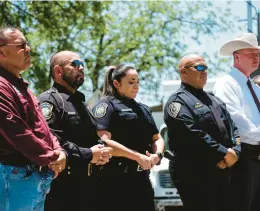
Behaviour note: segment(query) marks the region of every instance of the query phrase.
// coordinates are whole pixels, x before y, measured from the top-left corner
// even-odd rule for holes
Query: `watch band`
[[[161,161],[163,157],[163,154],[161,152],[157,152],[154,154],[157,154],[160,160],[159,161],[156,165],[160,165]]]

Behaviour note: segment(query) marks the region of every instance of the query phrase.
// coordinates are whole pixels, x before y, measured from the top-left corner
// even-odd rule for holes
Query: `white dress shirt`
[[[236,68],[232,68],[232,71],[228,74],[218,78],[214,86],[213,91],[214,94],[226,103],[227,109],[230,113],[232,118],[239,130],[240,137],[242,142],[254,145],[260,145],[260,114],[250,91],[247,85],[248,78]],[[260,88],[252,82],[252,86],[257,96],[260,100]]]

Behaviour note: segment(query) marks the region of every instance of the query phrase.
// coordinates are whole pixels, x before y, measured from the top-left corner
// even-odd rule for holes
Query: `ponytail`
[[[104,80],[103,91],[102,96],[107,96],[114,95],[115,90],[113,89],[115,89],[113,85],[112,74],[116,67],[115,66],[111,66],[105,71]]]
[[[134,69],[134,67],[122,64],[121,64],[117,66],[111,66],[105,71],[104,80],[103,91],[102,96],[113,96],[117,91],[113,84],[113,81],[116,80],[119,82],[121,82],[121,78],[125,76],[128,70],[133,69]]]

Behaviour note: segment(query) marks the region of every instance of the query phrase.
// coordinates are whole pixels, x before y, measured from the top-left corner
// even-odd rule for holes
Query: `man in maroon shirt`
[[[49,190],[51,181],[65,168],[66,162],[66,156],[56,137],[52,135],[42,113],[37,99],[28,88],[28,83],[24,82],[20,75],[22,71],[28,69],[31,63],[30,52],[30,47],[21,31],[15,28],[10,27],[0,28],[0,210],[5,211],[9,210],[14,211],[43,211],[45,197]]]

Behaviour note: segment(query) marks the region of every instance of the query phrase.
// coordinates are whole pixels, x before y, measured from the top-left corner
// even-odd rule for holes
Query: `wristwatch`
[[[157,152],[154,154],[157,154],[160,160],[159,161],[156,165],[160,165],[161,161],[163,157],[163,154],[161,152]]]

